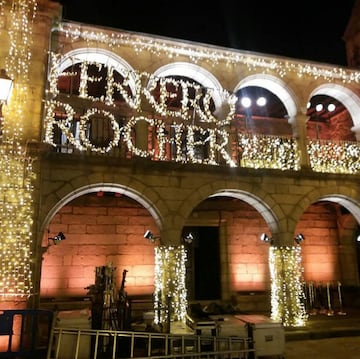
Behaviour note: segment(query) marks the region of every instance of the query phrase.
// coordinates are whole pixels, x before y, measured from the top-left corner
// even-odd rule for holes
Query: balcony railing
[[[162,161],[260,169],[270,169],[300,171],[301,167],[301,154],[298,141],[294,137],[258,134],[247,132],[238,132],[236,126],[229,125],[226,129],[212,128],[204,128],[187,124],[169,124],[160,120],[142,117],[128,120],[98,121],[88,122],[85,127],[78,119],[70,121],[61,119],[48,125],[47,134],[45,141],[53,145],[55,151],[69,154],[82,153],[128,159],[135,157],[143,157],[155,161]],[[311,168],[314,172],[345,174],[357,174],[360,170],[360,146],[359,142],[345,141],[319,140],[311,139],[307,143],[307,153]]]
[[[239,148],[241,152],[241,167],[260,168],[286,170],[294,170],[296,171],[300,169],[300,152],[297,142],[294,138],[281,136],[260,135],[241,133],[239,136]]]
[[[359,173],[360,167],[360,145],[358,142],[346,141],[316,140],[308,140],[307,151],[309,155],[310,163],[312,170],[316,172],[348,174],[355,174]]]

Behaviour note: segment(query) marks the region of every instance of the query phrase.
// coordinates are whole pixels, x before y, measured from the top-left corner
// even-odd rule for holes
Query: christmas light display
[[[267,168],[285,170],[300,170],[300,151],[297,142],[294,138],[289,138],[277,136],[270,136],[242,133],[239,136],[240,147],[243,149],[241,161],[241,167],[262,168]]]
[[[298,245],[289,247],[285,246],[276,247],[272,245],[269,250],[269,264],[271,280],[271,319],[282,322],[284,326],[289,326],[296,327],[306,325],[307,317],[305,306],[305,294],[303,288],[303,271],[301,253],[301,247]]]
[[[360,167],[360,146],[358,142],[325,140],[309,140],[308,148],[307,150],[309,154],[311,167],[316,172],[352,174],[359,173]]]
[[[55,146],[60,145],[54,137],[54,132],[60,129],[65,143],[80,151],[91,151],[99,153],[109,153],[123,142],[130,154],[154,160],[213,165],[225,164],[231,167],[265,168],[285,170],[300,170],[300,152],[297,140],[293,138],[246,133],[237,133],[237,143],[230,149],[231,128],[238,120],[235,113],[236,95],[223,90],[222,96],[225,111],[217,118],[211,108],[212,94],[214,90],[184,79],[156,77],[152,74],[127,69],[121,65],[117,66],[113,63],[98,63],[104,60],[95,52],[87,57],[76,55],[71,59],[65,54],[50,52],[49,86],[46,104],[45,130],[45,142]],[[305,76],[320,77],[330,81],[358,82],[359,72],[324,66],[312,66],[298,62],[285,61],[209,47],[178,44],[170,40],[152,39],[140,35],[89,29],[83,25],[60,23],[55,30],[73,42],[84,40],[89,49],[102,43],[110,49],[128,46],[138,52],[147,51],[157,56],[188,56],[192,62],[209,61],[214,65],[221,61],[229,65],[244,64],[248,66],[248,70],[260,73],[274,72],[281,76],[294,71],[300,77]],[[359,172],[359,162],[356,155],[360,148],[356,142],[326,143],[316,140],[309,140],[308,149],[312,169],[316,172],[353,174]],[[63,78],[71,79],[79,76],[79,97],[92,102],[85,114],[79,113],[72,107],[70,99],[60,101],[58,81]],[[95,121],[100,117],[113,130],[106,146],[94,145],[89,138],[90,121]],[[137,148],[135,125],[141,121],[146,121],[152,137],[147,148]],[[115,93],[119,93],[132,116],[123,115],[121,124],[117,122],[111,109],[117,107],[114,98]],[[89,93],[89,85],[105,80],[105,96],[95,96]],[[78,65],[78,71],[66,69],[60,70],[65,63]],[[167,104],[180,94],[179,107],[172,107]],[[99,102],[109,107],[108,112],[97,108]],[[95,75],[88,70],[92,67],[98,68]],[[196,155],[200,151],[206,152],[206,157]],[[143,109],[150,107],[152,112]],[[61,118],[56,117],[61,112]]]
[[[58,128],[74,148],[84,151],[107,153],[124,141],[131,152],[140,157],[153,157],[162,161],[173,159],[178,162],[218,165],[221,161],[232,167],[238,166],[228,149],[230,133],[228,128],[235,119],[235,95],[224,90],[223,97],[228,112],[217,119],[211,109],[212,90],[185,80],[166,78],[158,78],[145,72],[121,70],[122,82],[115,81],[115,68],[106,66],[106,93],[102,98],[89,95],[88,84],[102,81],[102,76],[89,75],[89,66],[96,66],[100,71],[105,65],[91,60],[80,62],[79,98],[90,100],[94,106],[79,115],[71,104],[59,101],[58,81],[60,77],[73,77],[78,74],[67,70],[62,73],[59,68],[63,56],[51,53],[49,84],[45,106],[45,142],[55,145],[54,130]],[[32,24],[37,8],[36,0],[0,0],[0,14],[4,14],[5,5],[11,4],[7,28],[10,46],[6,62],[6,71],[15,81],[14,94],[6,109],[2,142],[0,148],[0,241],[0,296],[30,295],[32,290],[31,256],[32,238],[31,230],[33,214],[32,202],[33,180],[32,162],[21,145],[29,90],[29,67],[31,58]],[[138,53],[146,51],[155,56],[174,58],[188,58],[191,63],[203,62],[215,66],[221,62],[227,66],[245,65],[248,72],[275,74],[282,77],[292,72],[299,77],[321,78],[330,82],[335,80],[345,83],[360,83],[360,72],[336,67],[311,65],[298,61],[282,60],[192,44],[179,44],[169,40],[156,39],[123,32],[95,31],[81,25],[60,23],[56,30],[74,43],[81,40],[88,48],[104,46],[109,49],[129,46]],[[302,300],[301,265],[300,247],[270,247],[270,262],[272,285],[272,317],[283,321],[284,325],[298,326],[305,324],[306,316]],[[155,278],[155,292],[156,322],[163,323],[170,313],[173,320],[184,320],[187,306],[185,282],[185,268],[186,254],[183,247],[160,247],[155,248],[156,267]],[[299,170],[299,150],[296,140],[270,136],[261,136],[244,133],[239,135],[236,145],[242,152],[240,163],[243,167]],[[333,144],[310,141],[308,149],[313,170],[318,172],[359,173],[359,147],[352,142]],[[90,142],[88,134],[90,120],[95,117],[102,117],[108,121],[113,135],[107,146],[98,146]],[[138,149],[134,140],[134,128],[139,121],[145,121],[155,134],[158,149]],[[112,112],[95,106],[99,102],[115,107],[114,92],[120,93],[128,109],[137,112],[122,124],[118,123]],[[182,96],[180,108],[170,108],[167,104],[175,95],[180,88]],[[151,108],[156,116],[144,116],[142,107],[144,99]],[[196,152],[198,147],[208,148],[207,157],[197,157]],[[175,145],[173,156],[169,156],[165,149],[169,145]],[[155,98],[153,92],[158,85],[159,96]],[[60,112],[66,115],[61,118],[56,115]],[[182,148],[186,142],[186,157]],[[133,90],[130,96],[128,89],[129,85]],[[169,84],[176,90],[169,91]]]
[[[29,296],[32,292],[32,269],[31,258],[32,236],[31,229],[33,218],[32,195],[34,174],[32,168],[32,159],[26,155],[25,150],[21,144],[23,131],[22,125],[27,119],[27,101],[30,90],[28,77],[30,64],[33,20],[37,9],[37,4],[35,0],[15,0],[7,2],[3,0],[0,5],[1,8],[9,3],[10,10],[8,22],[9,50],[6,59],[6,71],[14,81],[13,95],[4,112],[4,119],[2,131],[3,136],[0,146],[0,191],[1,195],[0,202],[0,296],[4,297],[15,296]]]
[[[187,292],[185,284],[186,272],[185,264],[186,262],[186,251],[183,245],[175,247],[162,245],[155,248],[155,282],[154,299],[155,315],[154,320],[155,324],[163,324],[167,323],[169,317],[171,321],[181,321],[185,323],[187,310]]]
[[[92,151],[100,153],[110,152],[113,148],[119,145],[119,141],[126,143],[128,150],[136,156],[145,157],[163,161],[170,160],[185,163],[197,163],[213,165],[217,165],[221,162],[235,168],[239,164],[231,158],[228,147],[230,134],[229,125],[234,121],[238,121],[235,117],[235,108],[236,96],[228,93],[224,94],[228,110],[227,114],[221,119],[217,119],[210,110],[211,91],[207,89],[202,89],[197,85],[186,81],[170,79],[158,79],[147,73],[138,73],[122,71],[123,83],[114,83],[114,69],[106,70],[106,78],[91,76],[85,71],[93,62],[81,63],[79,96],[93,101],[95,107],[99,101],[114,106],[114,92],[108,90],[116,88],[130,109],[136,110],[139,114],[130,118],[120,127],[110,111],[98,110],[94,107],[89,108],[85,114],[77,114],[75,110],[70,103],[64,103],[58,100],[59,91],[57,85],[59,77],[74,77],[77,72],[67,72],[59,73],[61,57],[53,53],[49,82],[50,86],[48,92],[50,99],[46,102],[45,133],[45,142],[57,146],[53,136],[57,128],[65,135],[68,143],[80,151]],[[296,141],[290,138],[239,133],[238,151],[241,155],[241,163],[242,167],[287,169],[300,170],[299,164],[300,156]],[[90,120],[96,115],[100,115],[110,123],[113,136],[106,147],[98,147],[91,143],[88,137]],[[157,153],[154,148],[140,149],[135,146],[135,125],[142,120],[148,123],[148,129],[154,133],[157,144]],[[88,84],[97,81],[106,80],[107,97],[93,97],[88,92]],[[171,84],[175,89],[182,87],[181,109],[175,110],[167,106],[167,100],[175,96],[175,92],[169,92],[167,84]],[[142,94],[160,118],[142,116]],[[125,85],[131,81],[135,79],[134,87],[136,96],[133,100],[128,94]],[[160,84],[160,101],[156,100],[151,90],[155,88],[156,84]],[[207,157],[196,155],[197,149],[207,149]],[[142,87],[141,83],[144,78],[150,83],[150,87]],[[194,114],[198,115],[198,124],[194,124]],[[189,97],[190,92],[197,94],[194,98]],[[63,113],[62,118],[57,118],[56,113]],[[173,146],[173,153],[169,154],[169,146]],[[95,64],[100,68],[100,64]]]
[[[321,78],[328,81],[339,80],[345,83],[349,83],[354,82],[359,83],[360,79],[360,72],[355,70],[345,69],[328,65],[317,65],[305,63],[300,61],[276,59],[242,52],[234,50],[228,51],[210,46],[199,46],[195,44],[182,44],[176,43],[170,40],[150,38],[132,33],[128,33],[124,32],[118,33],[102,31],[95,31],[83,25],[72,24],[63,22],[57,26],[57,31],[62,33],[73,41],[84,41],[89,48],[93,44],[102,44],[106,45],[110,48],[120,48],[126,46],[132,47],[137,53],[148,52],[156,56],[162,57],[166,56],[172,59],[179,57],[187,57],[191,62],[195,63],[203,61],[215,66],[221,62],[229,66],[240,64],[246,65],[248,70],[264,73],[275,73],[281,77],[289,73],[295,73],[299,77],[309,76],[316,79]]]

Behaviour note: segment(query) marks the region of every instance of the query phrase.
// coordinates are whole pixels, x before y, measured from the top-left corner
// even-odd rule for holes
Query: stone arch
[[[359,224],[360,222],[360,203],[355,201],[352,199],[345,196],[334,194],[336,195],[327,195],[319,198],[319,200],[328,201],[332,202],[337,203],[347,209],[354,217]]]
[[[280,232],[279,231],[279,221],[277,216],[270,206],[259,197],[251,193],[246,192],[241,190],[236,190],[233,189],[229,190],[220,190],[213,194],[208,197],[229,196],[243,201],[247,203],[256,209],[264,219],[268,225],[273,236]]]
[[[104,49],[96,48],[78,48],[68,52],[64,55],[63,55],[59,64],[59,71],[60,73],[70,66],[78,63],[84,61],[91,61],[105,65],[114,68],[117,72],[122,73],[129,74],[130,79],[128,84],[133,94],[136,92],[136,81],[135,72],[129,63],[119,56],[112,52]]]
[[[220,109],[223,101],[223,91],[222,87],[220,83],[215,76],[205,69],[197,65],[191,63],[183,62],[175,62],[161,67],[154,72],[154,76],[158,77],[175,76],[182,76],[191,78],[199,83],[205,87],[213,90],[212,97],[215,104],[216,109]]]
[[[275,94],[285,106],[288,115],[290,119],[294,118],[297,113],[297,101],[295,95],[291,89],[280,79],[276,77],[271,75],[261,74],[256,74],[247,77],[238,83],[234,89],[234,93],[235,92],[245,87],[251,86],[255,86],[264,88]]]
[[[158,209],[150,199],[142,194],[136,190],[127,186],[115,183],[94,183],[94,184],[82,186],[68,193],[64,197],[51,207],[44,219],[41,226],[42,233],[44,229],[47,226],[51,219],[59,210],[61,208],[74,199],[82,195],[90,193],[100,191],[121,193],[119,194],[125,195],[137,201],[146,208],[154,219],[160,230],[162,229],[163,223],[162,218]]]
[[[184,201],[183,204],[179,210],[179,214],[182,214],[184,223],[193,209],[197,204],[208,198],[222,196],[235,198],[245,202],[255,208],[264,219],[274,237],[283,230],[280,227],[284,214],[280,206],[265,192],[258,189],[251,188],[243,189],[236,189],[236,186],[232,186],[227,183],[226,189],[221,182],[216,189],[216,184],[213,184],[207,188],[207,191],[204,191],[204,186],[200,192],[197,188],[188,196],[189,201]]]
[[[360,140],[360,98],[354,92],[347,88],[341,85],[333,84],[324,84],[314,89],[310,95],[310,98],[316,95],[326,95],[334,98],[341,102],[345,106],[349,112],[353,121],[354,126],[350,129],[357,134],[356,135],[357,140]]]
[[[349,188],[348,186],[336,186],[334,187],[326,187],[322,189],[314,189],[304,196],[302,198],[294,207],[294,209],[291,215],[295,223],[298,222],[303,212],[312,204],[319,201],[327,201],[337,203],[341,205],[351,212],[353,216],[354,216],[358,223],[360,223],[360,202],[353,198],[360,198],[360,193],[356,193],[353,188]]]

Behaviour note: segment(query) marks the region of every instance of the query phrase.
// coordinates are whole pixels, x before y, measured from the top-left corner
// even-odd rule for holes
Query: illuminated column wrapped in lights
[[[32,287],[31,256],[31,236],[32,214],[32,165],[31,160],[25,158],[23,154],[16,151],[10,153],[7,147],[0,146],[0,171],[1,175],[0,186],[0,239],[0,296],[28,296],[31,292]]]
[[[185,264],[186,262],[186,251],[183,245],[175,247],[162,245],[158,247],[155,247],[155,290],[154,299],[155,315],[154,322],[157,324],[167,323],[169,317],[171,321],[180,321],[185,322],[187,309],[187,293],[185,284],[186,272]],[[168,304],[170,304],[170,308],[168,308]]]
[[[2,6],[8,6],[9,10],[8,26],[7,30],[10,44],[5,66],[8,74],[14,81],[13,94],[4,114],[4,120],[3,137],[0,146],[0,289],[0,297],[19,296],[26,297],[33,293],[31,252],[32,244],[32,235],[31,230],[33,219],[33,212],[32,199],[34,174],[32,168],[32,159],[26,155],[26,152],[22,145],[22,124],[27,120],[28,112],[27,95],[31,93],[28,74],[30,65],[33,21],[37,7],[36,0],[1,1]]]
[[[305,325],[307,320],[307,315],[305,307],[305,300],[304,296],[302,275],[303,271],[301,255],[301,247],[298,245],[294,246],[271,246],[269,250],[269,261],[271,281],[271,319],[282,322],[284,326],[289,326],[296,327]]]

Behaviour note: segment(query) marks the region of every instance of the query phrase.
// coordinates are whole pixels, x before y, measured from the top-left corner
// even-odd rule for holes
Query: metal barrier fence
[[[115,331],[71,328],[62,328],[54,327],[50,337],[47,359],[98,359],[139,358],[197,358],[238,359],[246,359],[255,358],[255,352],[251,338],[237,337],[228,337],[197,335],[177,335],[160,333]]]

